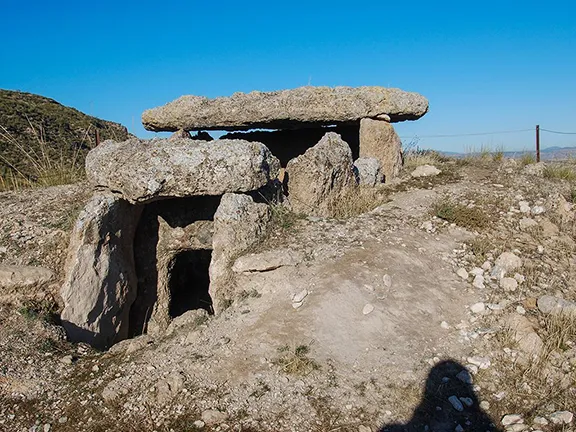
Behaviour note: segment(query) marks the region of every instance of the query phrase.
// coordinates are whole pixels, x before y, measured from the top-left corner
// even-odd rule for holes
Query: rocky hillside
[[[108,139],[125,140],[130,135],[125,127],[119,124],[87,115],[73,108],[67,107],[49,98],[29,93],[0,89],[0,176],[17,169],[26,175],[34,175],[33,162],[46,158],[61,161],[76,159],[77,165],[82,165],[86,152],[95,145],[95,131],[99,130],[101,140]]]

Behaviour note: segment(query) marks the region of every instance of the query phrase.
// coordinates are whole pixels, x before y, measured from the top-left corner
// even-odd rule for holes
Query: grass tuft
[[[547,165],[543,172],[543,176],[548,179],[554,179],[572,181],[576,181],[576,171],[572,168],[567,166],[551,165]]]
[[[553,351],[564,351],[571,348],[571,344],[576,341],[576,313],[551,313],[544,318],[543,322],[543,326],[546,336],[544,339],[544,351],[543,356],[548,357]]]
[[[432,165],[436,165],[446,161],[446,158],[436,151],[432,150],[428,150],[417,148],[412,148],[404,152],[404,168],[407,170],[412,170],[417,167],[425,164]]]
[[[520,162],[522,166],[526,166],[527,165],[536,163],[536,160],[534,154],[530,152],[526,152],[524,153],[523,153],[520,159]]]
[[[387,190],[380,188],[354,186],[346,189],[338,196],[331,200],[328,204],[328,210],[332,218],[341,219],[347,219],[370,211],[388,201]]]
[[[302,344],[292,347],[285,345],[277,349],[282,356],[273,362],[279,366],[280,366],[283,372],[293,375],[307,375],[316,370],[320,369],[319,364],[314,360],[308,357],[311,344],[306,345]]]
[[[459,226],[469,229],[482,229],[487,227],[490,223],[490,219],[487,214],[478,207],[470,207],[456,203],[450,200],[444,200],[436,203],[433,207],[432,214],[450,223],[454,223]]]

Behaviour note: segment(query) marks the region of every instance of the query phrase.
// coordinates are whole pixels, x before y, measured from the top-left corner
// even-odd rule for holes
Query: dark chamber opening
[[[212,250],[204,249],[198,250],[191,250],[179,253],[174,259],[170,275],[169,285],[170,293],[170,301],[169,312],[172,319],[190,310],[199,309],[205,309],[208,313],[213,314],[212,300],[209,293],[210,280],[208,271],[211,260]]]

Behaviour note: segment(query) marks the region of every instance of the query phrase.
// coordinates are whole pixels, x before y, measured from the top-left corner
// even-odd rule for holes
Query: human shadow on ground
[[[416,408],[410,421],[405,424],[391,424],[382,426],[379,432],[410,432],[414,431],[425,432],[455,432],[459,431],[472,432],[501,431],[490,417],[480,407],[479,401],[473,389],[471,378],[469,373],[465,367],[455,361],[447,360],[439,363],[430,370],[425,386],[422,400]]]

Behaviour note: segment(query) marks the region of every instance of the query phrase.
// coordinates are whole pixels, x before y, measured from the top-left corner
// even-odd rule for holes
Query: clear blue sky
[[[15,89],[41,94],[90,114],[122,123],[138,136],[153,136],[140,125],[140,115],[145,109],[162,105],[184,94],[215,96],[229,95],[236,91],[273,90],[307,85],[381,85],[419,92],[430,99],[430,112],[419,121],[396,124],[400,136],[481,132],[531,128],[537,123],[548,129],[576,132],[576,4],[568,1],[528,2],[489,1],[325,2],[302,1],[280,2],[218,1],[204,2],[184,1],[94,2],[1,0],[2,40],[0,51],[0,88]],[[484,145],[514,149],[532,148],[534,140],[532,131],[518,134],[420,140],[420,146],[457,151]],[[543,146],[576,146],[576,135],[542,135]]]

